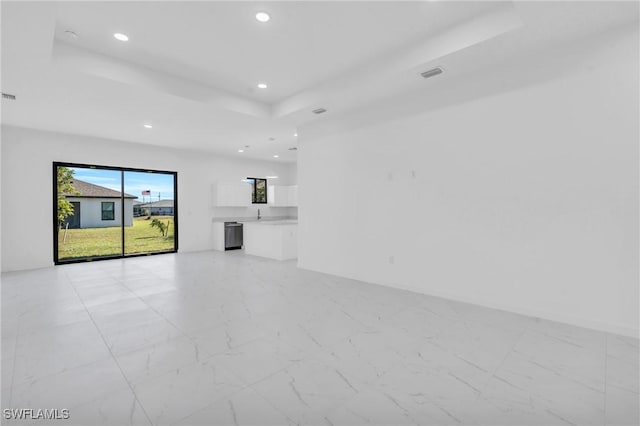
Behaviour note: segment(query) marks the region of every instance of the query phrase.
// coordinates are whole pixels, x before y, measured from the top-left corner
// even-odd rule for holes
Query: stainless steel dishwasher
[[[241,249],[243,244],[243,224],[235,222],[225,222],[225,250]]]

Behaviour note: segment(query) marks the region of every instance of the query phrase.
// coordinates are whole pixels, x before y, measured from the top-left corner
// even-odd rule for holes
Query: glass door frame
[[[52,188],[53,200],[52,206],[53,228],[53,258],[55,265],[96,261],[165,254],[173,253],[177,253],[178,249],[178,173],[174,171],[108,166],[62,162],[53,162]],[[58,209],[57,198],[58,195],[57,174],[58,167],[63,167],[110,170],[120,172],[121,180],[120,200],[121,204],[121,253],[118,255],[109,255],[92,257],[69,259],[59,259],[58,239],[59,237]],[[157,173],[160,174],[173,175],[174,212],[174,246],[173,250],[143,253],[125,254],[125,190],[125,182],[124,180],[125,172]]]

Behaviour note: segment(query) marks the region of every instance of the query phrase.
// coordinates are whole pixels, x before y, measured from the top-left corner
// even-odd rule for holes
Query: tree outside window
[[[246,181],[252,185],[252,204],[267,204],[267,180],[263,178],[247,178]]]

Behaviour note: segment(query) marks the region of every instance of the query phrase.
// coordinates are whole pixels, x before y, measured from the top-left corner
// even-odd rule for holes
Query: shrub
[[[151,223],[151,227],[157,227],[162,236],[165,237],[168,235],[169,223],[167,222],[166,224],[158,219],[156,218],[154,219],[153,219]]]

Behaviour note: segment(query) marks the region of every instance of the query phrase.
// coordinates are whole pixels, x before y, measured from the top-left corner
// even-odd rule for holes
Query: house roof
[[[140,207],[162,207],[164,208],[169,207],[173,207],[174,205],[174,200],[161,200],[159,201],[142,204],[141,203]]]
[[[101,186],[76,179],[72,179],[72,183],[74,187],[80,194],[75,194],[65,193],[64,195],[69,198],[73,197],[90,198],[121,198],[121,192],[117,191]],[[134,199],[138,197],[125,193],[123,198],[130,198]]]

